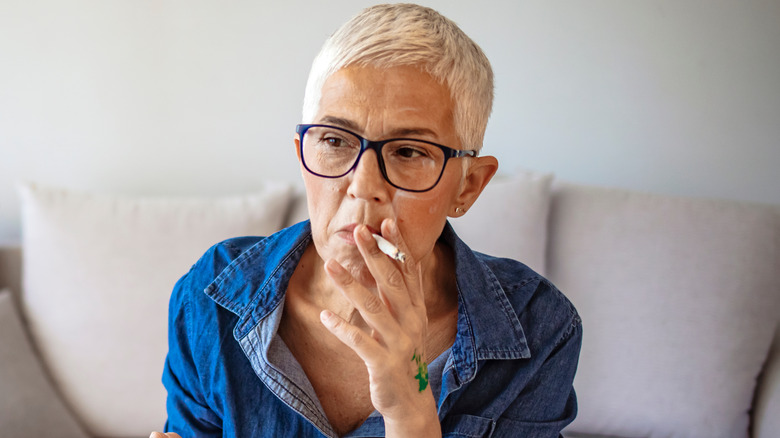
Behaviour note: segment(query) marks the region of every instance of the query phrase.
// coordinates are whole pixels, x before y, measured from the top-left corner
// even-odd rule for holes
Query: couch
[[[520,259],[555,282],[574,303],[584,320],[584,341],[575,385],[580,405],[578,418],[564,432],[565,437],[780,437],[780,206],[718,200],[684,198],[575,184],[556,180],[552,174],[518,171],[494,179],[468,214],[451,222],[463,239],[479,251]],[[160,380],[166,349],[167,299],[174,283],[210,244],[234,235],[267,234],[307,217],[302,190],[292,183],[266,183],[254,193],[220,198],[145,198],[81,192],[31,184],[20,186],[23,236],[20,246],[0,247],[0,303],[0,437],[98,437],[143,436],[162,428],[165,420],[165,393]]]

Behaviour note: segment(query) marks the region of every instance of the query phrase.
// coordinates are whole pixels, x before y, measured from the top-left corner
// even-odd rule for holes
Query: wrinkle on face
[[[366,151],[353,171],[343,177],[333,179],[317,177],[302,169],[303,177],[306,188],[314,243],[321,260],[334,259],[348,270],[362,283],[372,283],[372,279],[358,250],[346,240],[340,230],[352,223],[360,223],[379,229],[384,218],[395,218],[400,231],[414,258],[424,263],[435,257],[434,247],[462,184],[463,169],[458,159],[449,161],[439,183],[430,191],[418,193],[400,190],[393,187],[383,178],[374,151]],[[459,144],[454,127],[453,105],[448,88],[415,67],[398,67],[387,69],[378,69],[371,67],[348,67],[334,73],[323,85],[319,110],[313,123],[339,126],[374,141],[402,137],[418,138],[457,148]]]

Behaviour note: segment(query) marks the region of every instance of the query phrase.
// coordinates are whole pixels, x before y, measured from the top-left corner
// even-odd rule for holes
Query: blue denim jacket
[[[215,245],[176,283],[169,305],[169,349],[162,380],[168,392],[166,429],[185,436],[276,437],[336,437],[306,376],[277,333],[287,284],[306,247],[312,242],[308,220],[266,238],[252,237],[234,238]],[[561,429],[575,418],[577,407],[573,384],[582,337],[581,321],[574,307],[551,283],[521,263],[472,252],[447,225],[440,239],[454,250],[459,298],[457,332],[454,344],[430,365],[431,379],[444,437],[558,437]],[[348,436],[384,436],[382,417],[375,413]]]

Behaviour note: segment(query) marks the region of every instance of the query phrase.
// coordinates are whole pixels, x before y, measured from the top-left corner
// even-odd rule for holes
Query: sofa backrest
[[[584,344],[575,385],[580,399],[580,416],[567,431],[616,436],[682,435],[711,436],[745,436],[756,382],[776,328],[780,309],[780,208],[736,202],[676,198],[561,183],[550,187],[550,175],[528,174],[493,181],[469,214],[451,222],[463,239],[477,250],[517,258],[549,276],[573,301],[584,319]],[[775,353],[765,367],[755,404],[756,438],[766,438],[780,426],[773,413],[780,409],[780,354]],[[0,247],[0,289],[7,285],[18,296],[22,288],[22,250],[18,247]],[[107,412],[105,407],[93,407],[66,390],[65,399],[91,430],[114,434],[131,431],[129,426],[108,431],[109,426],[91,420]],[[307,217],[305,200],[300,189],[294,194],[282,225],[294,223]],[[57,384],[73,385],[79,376],[68,376],[56,368],[56,357],[44,346],[44,359]],[[137,434],[147,430],[146,415],[129,413],[124,419],[138,426]],[[152,358],[150,384],[159,385],[160,358]],[[46,340],[40,328],[32,340],[57,343],[55,338]],[[43,300],[51,291],[45,288],[35,293]],[[39,259],[33,267],[38,272],[46,272]],[[47,311],[44,307],[27,306],[27,311]],[[179,209],[167,206],[167,214],[176,215]],[[181,275],[184,268],[176,268],[173,276]],[[780,330],[775,349],[780,351]],[[710,413],[705,423],[702,413]]]
[[[780,311],[780,212],[777,207],[729,201],[680,198],[560,183],[555,189],[551,205],[547,262],[548,276],[573,302],[583,318],[584,340],[575,386],[581,403],[578,417],[569,429],[574,432],[615,436],[690,436],[731,437],[746,436],[756,383],[774,336]]]

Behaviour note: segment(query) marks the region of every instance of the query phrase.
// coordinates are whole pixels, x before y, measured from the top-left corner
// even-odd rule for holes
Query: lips
[[[353,244],[354,244],[354,231],[357,226],[362,225],[359,223],[352,223],[346,226],[345,226],[338,230],[337,234],[344,239]],[[381,235],[381,233],[378,229],[373,227],[369,225],[365,225],[371,233]]]

